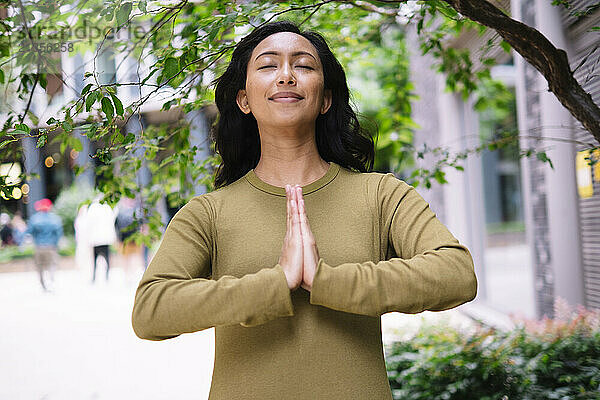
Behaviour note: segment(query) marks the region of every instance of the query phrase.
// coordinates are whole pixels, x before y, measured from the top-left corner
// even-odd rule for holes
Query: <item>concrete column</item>
[[[150,172],[146,164],[144,156],[144,148],[138,145],[134,150],[134,156],[142,160],[142,167],[138,171],[137,177],[137,182],[140,188],[140,189],[146,187],[150,184],[151,178]],[[141,136],[142,128],[146,126],[145,117],[138,118],[138,115],[133,115],[129,120],[125,128],[126,132],[131,132],[137,137]]]
[[[551,259],[555,297],[562,297],[572,305],[583,304],[583,273],[581,249],[580,228],[575,169],[575,148],[573,143],[547,142],[553,147],[547,153],[554,165],[554,170],[546,166],[547,197],[551,250]],[[557,137],[573,140],[572,118],[569,112],[563,107],[552,93],[547,90],[547,83],[540,74],[539,78],[541,121],[542,136]],[[537,28],[558,48],[567,50],[567,42],[562,26],[560,10],[545,0],[535,0]]]
[[[472,254],[479,283],[477,298],[482,299],[486,297],[484,260],[485,236],[485,218],[483,210],[483,194],[481,188],[481,163],[480,158],[472,155],[465,160],[465,171],[458,171],[453,168],[446,169],[446,178],[448,183],[443,185],[446,222],[446,226],[457,239],[468,247]],[[474,147],[478,141],[477,136],[469,136],[477,134],[477,119],[467,118],[464,102],[455,94],[443,91],[445,79],[442,75],[438,86],[440,90],[438,94],[439,122],[441,138],[441,145],[449,147],[452,154]]]
[[[37,139],[30,137],[23,137],[21,143],[23,148],[24,162],[24,169],[27,174],[35,173],[39,174],[39,178],[30,179],[26,182],[29,186],[28,201],[26,205],[27,213],[28,218],[36,212],[34,208],[34,203],[39,200],[45,197],[45,168],[40,149],[36,147]]]
[[[196,110],[186,114],[186,118],[190,123],[190,134],[189,136],[190,146],[197,146],[198,148],[194,158],[194,164],[197,165],[202,164],[206,158],[211,155],[210,148],[209,131],[210,131],[205,113],[201,110]],[[193,187],[194,195],[199,195],[207,192],[206,185],[201,184],[197,182],[193,182]]]
[[[27,216],[30,217],[35,213],[34,203],[42,198],[46,197],[46,168],[44,162],[44,152],[39,148],[37,148],[37,138],[33,137],[23,137],[22,143],[24,158],[24,168],[27,173],[35,173],[39,174],[39,178],[28,180],[30,190],[28,195],[27,212]],[[40,115],[40,113],[45,107],[45,91],[38,84],[34,90],[30,107],[30,111],[35,115]]]
[[[526,238],[526,242],[531,250],[535,241],[535,232],[534,228],[535,224],[533,213],[534,208],[531,190],[531,174],[529,158],[520,158],[522,190],[522,195],[524,218]],[[527,104],[524,61],[522,57],[515,55],[515,64],[516,70],[515,89],[517,112],[517,122],[519,131],[521,135],[526,135],[528,123]],[[519,145],[522,150],[530,147],[529,140],[525,138],[519,138]],[[537,259],[535,255],[535,251],[531,251],[530,264],[536,269]],[[539,304],[535,300],[535,312],[536,316],[540,316]],[[533,286],[532,290],[536,290]]]
[[[439,115],[437,100],[439,89],[438,85],[444,82],[438,82],[437,75],[430,67],[435,58],[430,54],[422,55],[419,46],[415,24],[408,24],[407,29],[407,39],[406,43],[409,54],[410,77],[414,87],[414,92],[419,94],[419,98],[412,101],[412,119],[420,126],[415,131],[413,142],[415,148],[422,149],[425,144],[440,143],[440,128],[438,118],[432,118],[433,115]],[[423,186],[418,187],[418,192],[428,203],[440,221],[446,223],[446,217],[444,210],[443,185],[434,185],[428,189]],[[430,153],[424,155],[423,159],[415,158],[417,166],[426,168],[435,162],[435,157]]]
[[[83,76],[84,72],[83,59],[79,53],[72,56],[67,52],[61,52],[61,61],[64,73],[63,76],[64,83],[63,88],[65,103],[72,101],[80,94],[84,86]],[[94,163],[92,158],[90,158],[91,152],[91,143],[88,137],[84,135],[82,131],[76,128],[73,133],[80,141],[83,147],[82,151],[78,154],[75,161],[76,165],[85,167],[84,171],[75,177],[75,185],[88,185],[93,188],[95,184],[95,178]]]
[[[136,72],[137,66],[137,61],[130,55],[126,52],[120,52],[115,55],[116,81],[120,83],[130,83],[137,82],[138,80]],[[125,108],[137,97],[136,95],[138,91],[138,86],[121,86],[117,88],[118,90],[118,95]],[[121,29],[117,34],[119,40],[124,40],[129,39],[129,32],[125,29]],[[143,69],[140,73],[143,78],[144,74]]]
[[[82,166],[86,169],[74,178],[77,185],[88,185],[93,188],[95,185],[95,169],[94,160],[90,156],[92,153],[91,143],[88,137],[83,134],[79,129],[75,129],[74,134],[75,133],[81,142],[83,147],[81,152],[79,152],[75,161],[78,166]]]

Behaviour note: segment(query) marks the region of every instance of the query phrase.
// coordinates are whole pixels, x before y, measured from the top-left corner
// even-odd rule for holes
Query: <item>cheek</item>
[[[255,77],[252,77],[252,79],[247,81],[246,86],[246,92],[248,97],[248,101],[251,102],[265,98],[268,86],[267,86],[262,82]]]

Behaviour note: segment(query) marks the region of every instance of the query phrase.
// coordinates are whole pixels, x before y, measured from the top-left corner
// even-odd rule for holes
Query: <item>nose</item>
[[[278,84],[286,84],[294,85],[296,81],[295,78],[291,72],[292,70],[287,63],[282,66],[278,78]]]

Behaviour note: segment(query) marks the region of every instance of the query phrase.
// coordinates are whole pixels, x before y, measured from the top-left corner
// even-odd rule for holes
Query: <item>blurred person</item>
[[[45,291],[53,291],[54,279],[55,271],[58,266],[59,259],[58,250],[58,241],[62,237],[63,233],[62,221],[60,217],[51,211],[52,207],[52,200],[45,198],[34,203],[34,207],[37,212],[31,216],[28,226],[24,234],[31,234],[35,245],[34,260],[39,276],[42,287]]]
[[[87,217],[88,207],[87,203],[79,206],[77,215],[74,221],[74,226],[76,246],[75,255],[76,265],[86,271],[90,271],[92,267],[92,248],[90,244],[89,233],[89,225]]]
[[[9,214],[5,213],[0,213],[0,227],[1,225],[0,234],[1,246],[7,246],[14,245],[13,227],[11,223],[11,218]]]
[[[89,205],[86,218],[88,229],[87,229],[89,240],[93,250],[93,269],[92,282],[95,282],[98,259],[99,255],[105,259],[106,265],[106,282],[109,278],[110,262],[110,245],[116,244],[117,238],[115,227],[115,221],[118,210],[113,208],[109,205],[100,203],[101,195],[99,195],[94,198],[93,202]]]
[[[22,212],[19,210],[17,210],[11,221],[13,228],[13,235],[16,245],[20,246],[23,242],[25,232],[27,229],[27,224],[22,217]]]
[[[136,232],[135,213],[137,207],[135,199],[127,197],[122,197],[117,206],[118,211],[115,223],[119,244],[119,251],[121,255],[122,265],[125,275],[126,283],[130,283],[134,281],[136,271],[141,263],[141,250],[139,245],[133,240],[127,240]]]

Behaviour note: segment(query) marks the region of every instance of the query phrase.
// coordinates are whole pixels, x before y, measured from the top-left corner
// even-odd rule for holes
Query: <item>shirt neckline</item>
[[[320,178],[302,187],[302,192],[304,196],[320,189],[332,181],[337,175],[340,169],[339,165],[333,162],[329,162],[330,165],[326,173]],[[254,169],[251,169],[245,176],[245,178],[251,185],[264,192],[279,196],[286,197],[286,192],[285,187],[280,187],[272,185],[261,180],[255,173]]]

